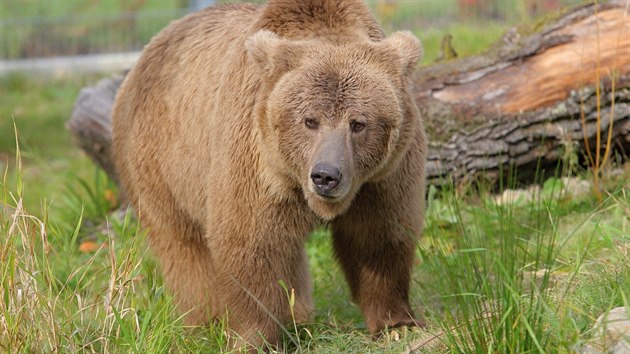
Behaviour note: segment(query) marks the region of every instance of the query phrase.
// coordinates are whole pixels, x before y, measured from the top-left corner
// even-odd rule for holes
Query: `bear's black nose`
[[[338,168],[325,163],[317,163],[313,168],[310,176],[318,193],[323,195],[327,195],[338,186],[341,179],[341,173]]]

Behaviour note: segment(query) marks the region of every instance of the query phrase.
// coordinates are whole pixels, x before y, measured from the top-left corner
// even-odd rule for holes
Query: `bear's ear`
[[[280,74],[289,70],[299,62],[300,56],[295,44],[288,40],[280,38],[274,33],[268,30],[260,30],[252,35],[246,40],[245,45],[250,60],[263,72],[270,77]]]
[[[395,50],[401,59],[402,71],[405,76],[409,76],[413,71],[415,67],[423,57],[423,47],[419,39],[409,31],[399,31],[394,33],[388,38],[382,41],[381,44]]]

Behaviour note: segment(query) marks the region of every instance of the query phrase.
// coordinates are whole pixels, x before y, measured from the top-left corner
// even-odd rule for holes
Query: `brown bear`
[[[368,330],[373,334],[387,327],[416,324],[408,299],[415,245],[423,227],[426,145],[422,122],[409,91],[409,78],[422,53],[420,41],[409,32],[397,32],[386,38],[365,4],[360,0],[271,0],[265,6],[231,5],[208,8],[172,23],[150,42],[120,88],[113,111],[114,155],[119,177],[141,224],[149,229],[149,246],[158,259],[167,288],[174,294],[178,309],[185,313],[187,323],[198,324],[222,318],[238,336],[237,344],[278,343],[282,326],[291,320],[291,310],[281,282],[295,291],[295,320],[306,321],[312,309],[311,284],[304,247],[308,235],[317,225],[330,225],[335,255],[344,270],[353,298],[364,314]]]

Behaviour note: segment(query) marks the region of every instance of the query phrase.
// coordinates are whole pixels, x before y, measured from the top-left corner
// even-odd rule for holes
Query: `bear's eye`
[[[313,130],[317,129],[319,125],[318,121],[312,118],[306,118],[304,122],[306,127]]]
[[[350,123],[350,128],[353,133],[358,133],[362,131],[365,128],[366,124],[355,120],[352,120]]]

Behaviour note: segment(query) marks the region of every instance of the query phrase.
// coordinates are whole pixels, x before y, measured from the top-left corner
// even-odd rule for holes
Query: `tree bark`
[[[412,92],[424,119],[430,143],[426,176],[431,184],[441,185],[452,180],[456,182],[482,174],[494,182],[509,168],[516,167],[522,180],[527,182],[536,166],[554,164],[571,153],[578,154],[588,165],[589,153],[595,163],[598,148],[604,154],[609,126],[613,121],[611,144],[617,157],[627,158],[626,152],[630,150],[630,16],[627,2],[614,2],[603,5],[586,5],[569,11],[528,34],[513,28],[485,54],[420,68],[414,76]],[[102,81],[92,87],[84,88],[79,95],[68,127],[83,150],[116,179],[110,155],[111,131],[111,107],[117,90],[125,76],[119,75]]]

